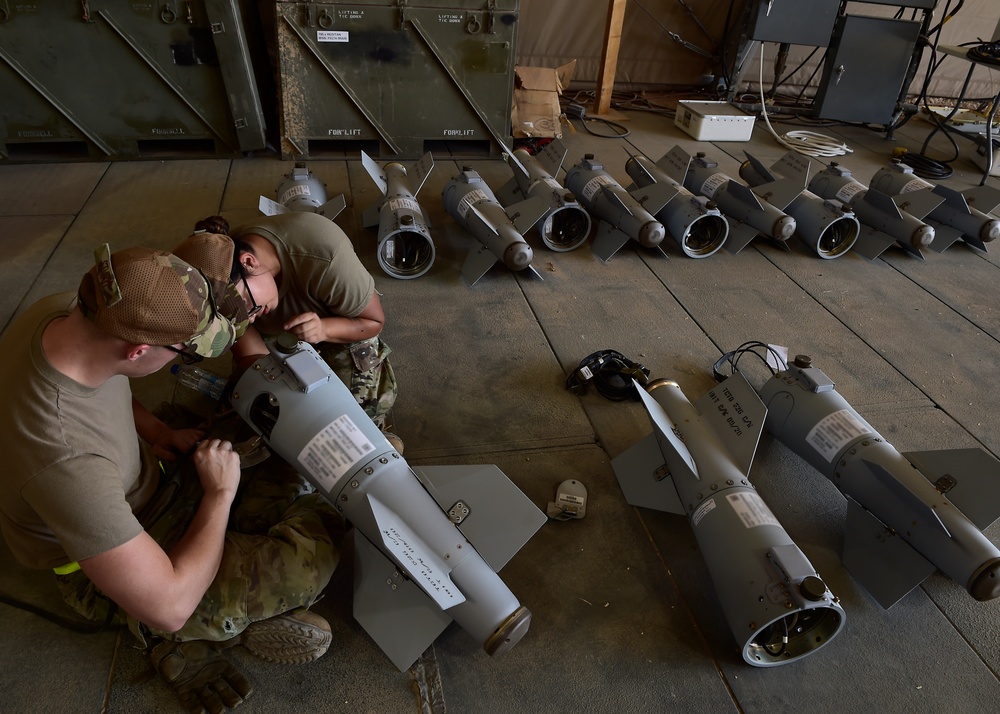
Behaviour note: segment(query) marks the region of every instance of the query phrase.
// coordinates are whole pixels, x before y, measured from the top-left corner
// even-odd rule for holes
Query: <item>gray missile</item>
[[[266,215],[272,215],[289,212],[314,212],[333,220],[345,209],[346,203],[344,196],[340,195],[333,199],[327,200],[326,186],[301,162],[297,162],[291,171],[281,179],[276,190],[277,201],[261,196],[259,202],[259,210]]]
[[[653,433],[613,460],[613,468],[629,504],[687,516],[707,566],[721,607],[745,662],[767,668],[792,662],[825,646],[842,630],[846,616],[840,605],[802,551],[794,543],[749,482],[748,474],[763,426],[766,408],[739,372],[691,404],[675,382],[660,379],[648,385],[649,393],[635,384],[650,417]]]
[[[912,168],[895,159],[892,164],[879,170],[871,180],[871,187],[890,196],[905,197],[913,191],[928,190],[945,200],[927,214],[927,220],[935,229],[935,236],[928,248],[940,253],[959,240],[963,240],[967,245],[985,252],[987,243],[1000,237],[1000,220],[987,214],[993,211],[1000,203],[1000,190],[990,186],[980,186],[960,192],[942,185],[935,185],[915,175]]]
[[[547,203],[535,196],[515,204],[504,208],[481,176],[469,167],[464,167],[461,172],[447,183],[443,191],[444,208],[453,218],[476,238],[480,245],[471,249],[462,268],[462,274],[471,287],[499,260],[512,271],[528,269],[542,278],[531,266],[533,252],[522,234],[535,225],[548,209]]]
[[[415,198],[434,166],[433,156],[428,152],[409,169],[397,162],[389,162],[382,168],[362,150],[361,155],[362,164],[382,193],[382,197],[371,203],[362,214],[364,227],[378,226],[377,259],[384,272],[393,277],[401,279],[412,279],[424,275],[432,266],[436,253],[429,229],[430,221],[426,212]]]
[[[511,649],[529,628],[530,615],[496,573],[547,519],[495,466],[436,466],[411,468],[359,406],[353,395],[311,346],[286,335],[268,343],[269,352],[240,377],[230,398],[235,411],[265,440],[269,448],[298,470],[355,528],[354,616],[399,670],[405,670],[453,620],[493,656]]]
[[[822,259],[834,259],[845,255],[855,244],[860,234],[860,224],[854,213],[837,200],[823,198],[804,188],[808,177],[804,175],[800,193],[783,209],[797,221],[795,234]],[[750,185],[755,187],[775,181],[779,177],[771,170],[780,171],[781,162],[776,163],[770,170],[748,152],[744,152],[748,160],[742,164],[739,171],[740,177]]]
[[[582,160],[566,172],[566,185],[578,198],[591,214],[600,220],[598,231],[591,249],[605,263],[631,238],[646,248],[656,248],[666,256],[660,244],[666,235],[665,227],[653,217],[671,197],[658,187],[639,188],[629,192],[618,183],[591,154],[586,154]]]
[[[536,225],[543,242],[549,249],[558,252],[567,252],[581,246],[589,236],[591,228],[591,216],[573,195],[555,179],[569,150],[556,138],[543,147],[536,157],[522,149],[515,150],[512,155],[518,160],[510,162],[514,175],[496,194],[502,205],[509,205],[531,197],[537,197],[547,203],[547,209]]]
[[[1000,596],[1000,550],[981,532],[1000,515],[1000,462],[980,449],[962,449],[900,454],[836,392],[834,383],[805,356],[797,356],[793,363],[763,384],[759,394],[768,408],[765,427],[780,441],[827,477],[848,500],[842,561],[847,568],[884,608],[889,608],[937,568],[964,587],[976,600],[988,600]]]
[[[759,234],[772,238],[782,243],[795,234],[796,220],[782,210],[799,194],[801,187],[794,179],[784,179],[765,184],[752,189],[718,170],[718,164],[707,157],[704,152],[698,152],[693,160],[680,146],[675,146],[669,153],[670,161],[689,166],[683,182],[684,186],[693,193],[715,201],[722,213],[730,219],[730,233],[725,248],[731,253],[737,253]]]
[[[928,247],[934,240],[936,230],[922,220],[945,199],[927,190],[912,192],[906,196],[892,197],[880,191],[868,187],[853,178],[851,172],[835,162],[831,162],[824,170],[816,174],[807,184],[811,191],[825,199],[835,199],[852,208],[863,227],[853,251],[872,261],[894,243],[914,257],[923,258],[922,249]],[[798,170],[804,175],[808,173],[809,158],[789,152],[780,162],[787,176]]]
[[[702,196],[695,196],[681,184],[687,172],[687,163],[678,163],[675,156],[667,154],[655,163],[641,155],[631,156],[626,163],[625,170],[638,187],[657,186],[673,194],[655,216],[666,228],[686,256],[693,258],[704,258],[712,255],[722,248],[729,233],[729,225],[714,201]]]

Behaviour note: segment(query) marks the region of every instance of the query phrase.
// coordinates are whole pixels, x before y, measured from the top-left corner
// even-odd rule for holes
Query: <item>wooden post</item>
[[[623,20],[625,11],[626,0],[609,0],[609,5],[605,36],[598,82],[593,110],[598,115],[609,113],[621,40]]]

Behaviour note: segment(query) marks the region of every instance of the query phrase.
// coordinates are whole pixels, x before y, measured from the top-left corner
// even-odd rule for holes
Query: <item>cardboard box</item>
[[[691,101],[682,100],[678,104],[675,116],[675,125],[697,140],[702,141],[749,141],[752,134],[755,118],[724,101]]]
[[[515,66],[514,93],[512,107],[512,129],[514,138],[562,138],[561,112],[559,97],[570,81],[576,65],[576,59],[558,68],[526,67]]]

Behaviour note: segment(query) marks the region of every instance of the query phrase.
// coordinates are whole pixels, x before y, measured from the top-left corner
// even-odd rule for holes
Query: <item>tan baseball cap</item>
[[[79,288],[79,301],[85,315],[103,331],[130,343],[160,346],[182,344],[198,355],[208,358],[218,357],[230,347],[235,339],[235,328],[218,310],[209,282],[201,272],[176,256],[165,251],[145,248],[130,248],[112,253],[106,244],[95,251],[96,265],[84,275]]]
[[[225,235],[211,233],[199,230],[190,236],[173,249],[173,254],[200,270],[209,281],[220,313],[234,325],[237,338],[243,335],[249,324],[246,303],[230,280],[233,264],[235,245],[232,239]]]

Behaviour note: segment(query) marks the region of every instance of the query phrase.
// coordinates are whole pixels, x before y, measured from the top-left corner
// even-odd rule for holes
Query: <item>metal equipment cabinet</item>
[[[519,0],[431,0],[425,3],[357,0],[349,3],[277,2],[276,12],[282,158],[300,159],[353,154],[361,150],[380,158],[417,159],[428,151],[464,157],[495,157],[511,144],[511,111]]]
[[[237,156],[265,146],[263,117],[237,0],[90,0],[83,2],[68,0],[0,0],[0,161]]]

